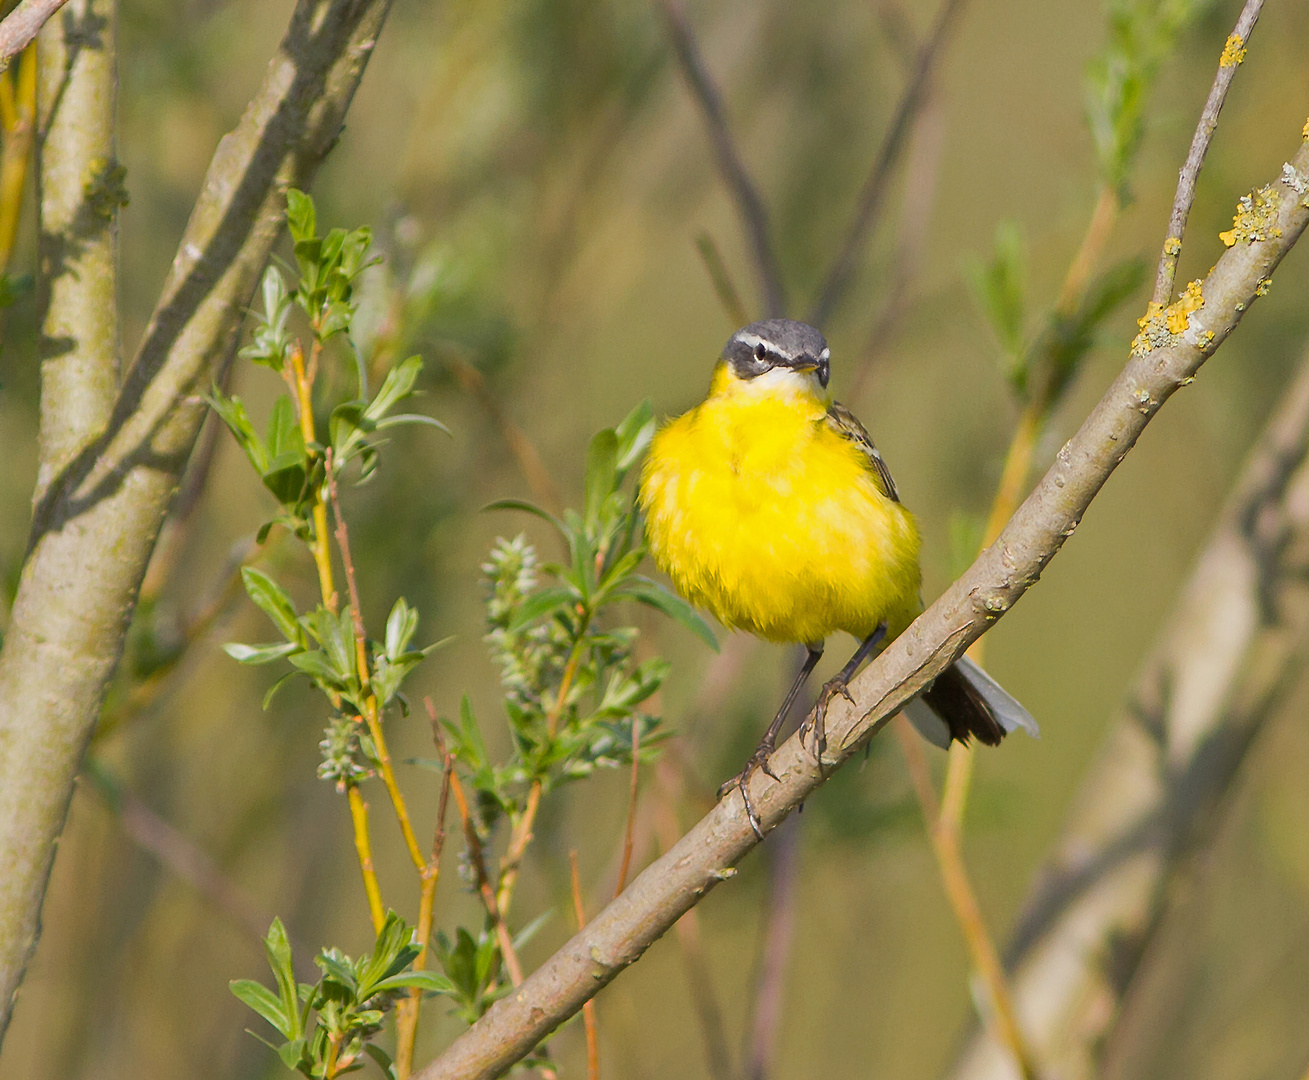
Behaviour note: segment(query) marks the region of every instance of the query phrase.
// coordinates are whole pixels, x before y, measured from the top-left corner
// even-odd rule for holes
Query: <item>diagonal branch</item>
[[[721,97],[709,74],[680,0],[656,0],[665,19],[682,72],[703,115],[720,171],[741,217],[758,271],[766,317],[776,317],[785,314],[786,298],[781,269],[770,237],[766,212],[761,198],[749,176],[727,125]]]
[[[839,700],[827,714],[829,757],[820,770],[797,736],[786,741],[770,762],[780,781],[756,772],[749,796],[766,830],[773,829],[827,778],[832,768],[849,759],[916,693],[957,658],[1030,587],[1076,527],[1090,503],[1162,405],[1217,350],[1261,292],[1275,268],[1309,223],[1309,204],[1290,182],[1276,181],[1267,188],[1273,211],[1261,238],[1250,237],[1227,250],[1204,281],[1188,292],[1204,304],[1186,309],[1180,301],[1138,337],[1126,366],[996,541],[923,615],[850,685],[854,704]],[[467,1080],[499,1076],[641,954],[712,888],[735,875],[735,866],[757,843],[739,797],[731,793],[592,921],[422,1072],[420,1080]],[[1309,143],[1302,144],[1289,166],[1291,178],[1309,177]]]
[[[963,5],[963,0],[944,0],[928,37],[920,49],[908,83],[905,88],[872,169],[861,190],[853,217],[808,319],[811,324],[821,326],[829,319],[848,287],[859,253],[880,209],[894,167],[913,128],[913,121],[927,100],[929,76],[952,23]]]
[[[43,472],[25,566],[0,658],[0,863],[0,1030],[6,1028],[19,982],[37,940],[39,910],[83,752],[122,646],[154,540],[207,410],[201,396],[234,346],[243,310],[283,224],[285,188],[307,184],[339,132],[391,0],[298,0],[282,43],[240,124],[218,147],[156,309],[102,433],[66,464],[42,461]]]
[[[68,0],[22,0],[0,23],[0,68],[30,44],[46,23]]]

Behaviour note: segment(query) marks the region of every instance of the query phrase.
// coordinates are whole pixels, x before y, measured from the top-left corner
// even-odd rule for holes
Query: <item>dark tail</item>
[[[950,741],[957,741],[966,745],[973,736],[985,745],[998,745],[1006,734],[1020,727],[1033,736],[1039,736],[1039,728],[1027,710],[975,663],[966,657],[961,657],[955,664],[940,674],[932,685],[906,707],[905,714],[925,738],[938,745],[948,746]]]

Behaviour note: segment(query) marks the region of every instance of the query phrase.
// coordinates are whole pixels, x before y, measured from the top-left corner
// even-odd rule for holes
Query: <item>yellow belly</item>
[[[904,629],[920,609],[919,535],[911,514],[878,490],[861,451],[822,422],[826,404],[807,397],[716,396],[664,427],[656,436],[642,473],[641,494],[649,546],[656,563],[688,600],[712,612],[721,622],[778,642],[818,642],[839,629],[863,639],[884,621],[892,638]]]

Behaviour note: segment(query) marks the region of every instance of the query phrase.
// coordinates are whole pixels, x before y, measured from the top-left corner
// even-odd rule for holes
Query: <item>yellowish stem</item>
[[[358,857],[375,932],[380,932],[385,918],[383,905],[372,858],[368,822],[368,808],[357,785],[352,783],[346,786],[354,830],[354,840]]]
[[[36,101],[36,43],[32,42],[22,54],[17,67],[17,93],[10,72],[0,73],[0,125],[3,129],[3,147],[0,151],[0,272],[8,268],[20,219],[25,183],[34,140]]]

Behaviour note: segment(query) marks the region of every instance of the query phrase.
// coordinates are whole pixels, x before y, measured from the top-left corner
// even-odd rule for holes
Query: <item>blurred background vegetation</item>
[[[550,555],[550,534],[482,505],[532,493],[503,434],[508,422],[532,441],[564,503],[579,504],[586,440],[648,396],[661,416],[697,402],[731,323],[696,250],[704,233],[716,243],[752,317],[760,312],[748,249],[655,6],[558,0],[397,0],[338,145],[313,189],[323,225],[370,225],[384,262],[366,275],[362,330],[425,358],[420,408],[451,428],[398,431],[372,484],[344,492],[369,625],[402,593],[423,613],[422,641],[455,635],[413,678],[449,717],[466,691],[497,745],[498,676],[485,648],[479,567],[494,537],[526,529]],[[283,1066],[242,1029],[257,1023],[226,988],[229,978],[266,976],[255,927],[280,913],[303,962],[323,942],[358,954],[372,943],[343,800],[315,777],[323,704],[298,684],[261,712],[269,671],[237,667],[217,643],[266,638],[264,616],[233,595],[193,644],[187,627],[215,597],[272,505],[225,436],[166,587],[143,608],[92,754],[101,783],[80,783],[44,910],[44,934],[0,1058],[2,1077],[275,1076]],[[1106,15],[1096,4],[967,3],[938,64],[931,97],[853,286],[827,325],[835,391],[872,430],[925,534],[925,596],[934,597],[957,570],[959,523],[986,514],[1017,414],[990,330],[969,296],[967,262],[989,256],[998,222],[1014,220],[1029,250],[1030,305],[1049,308],[1097,197],[1096,158],[1084,118],[1084,73],[1105,42]],[[1309,332],[1309,269],[1299,253],[1196,384],[1165,410],[1033,592],[990,636],[988,666],[1039,718],[1044,736],[980,755],[967,850],[984,908],[1001,936],[1170,600]],[[778,1034],[777,1076],[929,1077],[949,1063],[972,1016],[962,941],[945,902],[895,743],[876,739],[867,768],[842,772],[804,808],[800,912]],[[718,0],[688,10],[741,148],[766,200],[789,292],[806,308],[838,243],[932,13],[869,0],[815,0],[804,5]],[[1170,989],[1186,999],[1143,1076],[1297,1076],[1309,1047],[1303,1018],[1309,1003],[1309,686],[1301,686],[1250,758],[1218,843],[1191,885],[1194,966]],[[290,0],[124,0],[120,18],[120,146],[132,203],[120,215],[124,354],[141,333],[216,142],[237,120],[285,26]],[[716,658],[683,627],[641,616],[674,667],[659,706],[680,736],[643,780],[637,865],[655,852],[656,787],[688,824],[748,754],[790,674],[783,649],[740,642]],[[1277,174],[1303,124],[1309,93],[1309,5],[1279,2],[1265,9],[1201,177],[1178,282],[1198,276],[1216,259],[1237,197]],[[1238,4],[1221,2],[1188,28],[1160,75],[1128,204],[1105,258],[1157,257],[1179,166]],[[609,898],[627,803],[627,775],[617,771],[565,791],[540,822],[515,911],[553,914],[523,954],[529,969],[573,932],[566,853],[576,847],[589,911]],[[598,999],[603,1076],[709,1076],[694,1006],[672,934]],[[30,295],[5,312],[0,419],[10,465],[0,473],[0,552],[11,580],[21,561],[36,461],[35,303]],[[699,909],[708,966],[734,1057],[747,1037],[769,845]],[[1037,448],[1042,469],[1121,365],[1150,289],[1144,284],[1107,326]],[[143,806],[208,855],[240,900],[223,908],[134,841]],[[380,813],[374,835],[384,892],[408,898],[413,887],[398,833]],[[437,900],[437,926],[478,921],[451,843]],[[430,834],[438,795],[435,774],[404,768],[419,837]],[[417,1059],[424,1062],[462,1027],[438,1000],[425,1011]],[[432,756],[428,724],[418,714],[390,729],[394,758]],[[305,604],[316,590],[313,563],[285,546],[269,556]],[[582,1026],[572,1023],[551,1044],[564,1075],[581,1071]],[[261,417],[275,387],[245,364],[233,386]],[[12,269],[33,268],[31,214]],[[890,332],[868,341],[888,302],[898,313]]]

